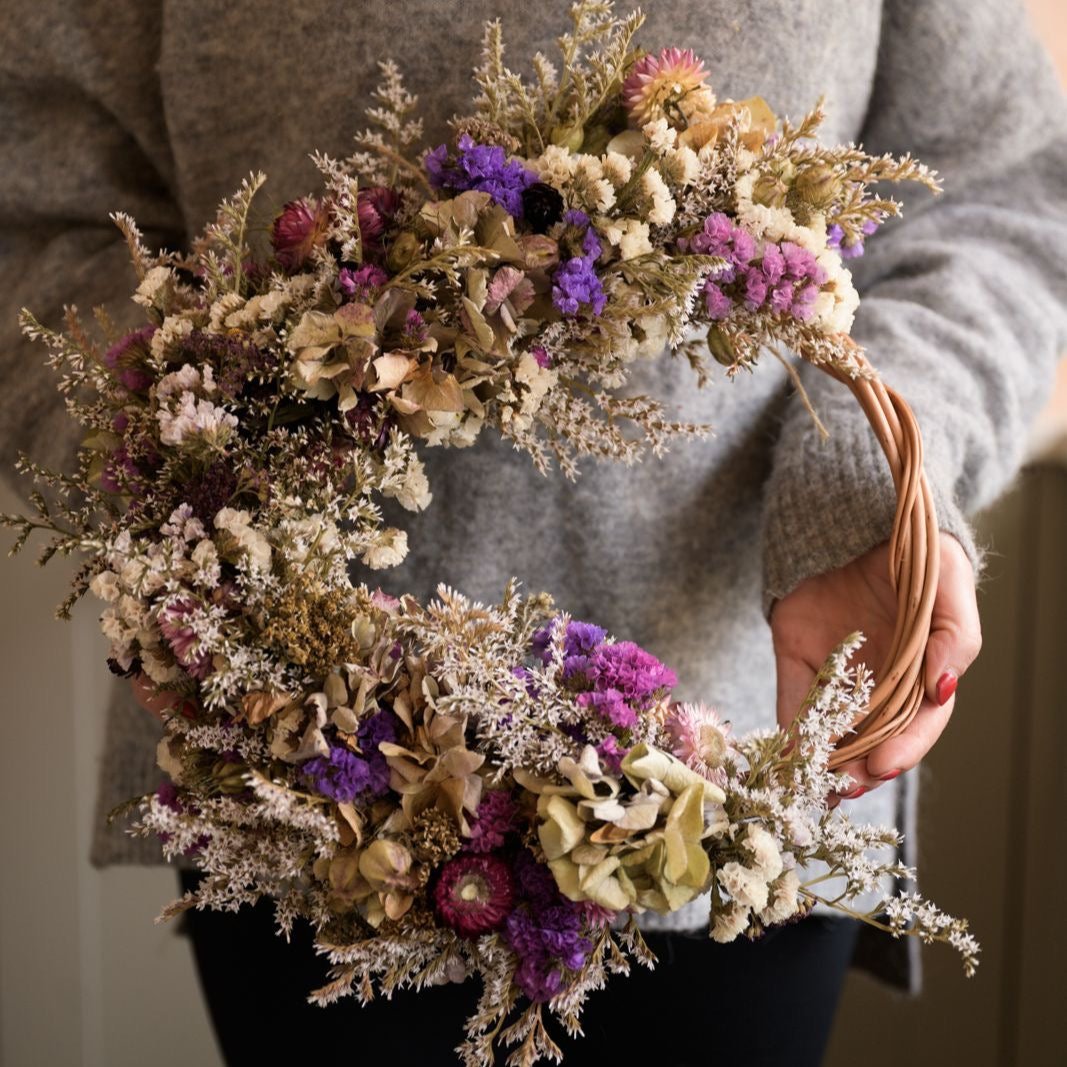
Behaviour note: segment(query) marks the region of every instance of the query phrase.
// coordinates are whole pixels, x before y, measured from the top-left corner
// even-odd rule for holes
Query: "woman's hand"
[[[135,700],[141,707],[152,714],[162,722],[167,712],[172,712],[178,704],[182,702],[184,698],[179,694],[174,692],[166,692],[158,693],[152,683],[146,679],[143,674],[139,674],[130,679],[131,690]]]
[[[785,728],[798,712],[818,671],[833,648],[850,633],[860,628],[867,638],[858,655],[875,673],[881,669],[892,640],[897,605],[889,580],[887,542],[835,571],[809,578],[773,606],[770,620],[777,666],[777,714],[779,725]],[[854,761],[840,768],[857,782],[841,799],[854,799],[917,764],[935,743],[948,722],[954,706],[956,683],[980,651],[981,639],[974,572],[968,556],[955,538],[942,532],[939,541],[941,564],[925,664],[925,697],[914,720],[903,732],[879,745],[863,760]]]

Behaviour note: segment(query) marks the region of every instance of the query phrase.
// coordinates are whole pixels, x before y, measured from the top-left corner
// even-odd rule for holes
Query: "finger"
[[[869,753],[866,762],[866,773],[878,781],[887,781],[918,764],[938,739],[950,720],[956,699],[951,697],[942,705],[926,700],[921,705],[914,719],[902,733],[884,742]]]
[[[797,715],[813,684],[816,672],[803,661],[792,656],[779,654],[776,661],[777,691],[777,721],[782,729],[786,729]]]
[[[870,774],[866,760],[860,759],[849,762],[837,770],[839,776],[847,775],[852,782],[842,782],[834,796],[837,800],[856,800],[865,793],[877,788],[880,782]]]
[[[180,694],[172,692],[157,692],[154,685],[145,679],[143,675],[137,675],[131,681],[131,686],[135,700],[143,708],[161,720],[167,712],[172,711],[176,704],[182,699]]]
[[[982,642],[973,568],[966,554],[955,538],[946,535],[942,537],[941,574],[934,603],[930,634],[925,655],[925,689],[928,700],[937,705],[944,705],[954,694],[958,680],[978,655]]]

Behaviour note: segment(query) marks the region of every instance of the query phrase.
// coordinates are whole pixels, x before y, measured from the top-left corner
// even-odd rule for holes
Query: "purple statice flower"
[[[733,302],[722,290],[718,284],[710,280],[705,283],[704,290],[705,301],[708,317],[713,321],[718,321],[727,318],[733,307]]]
[[[584,935],[587,911],[581,905],[568,900],[560,894],[550,870],[537,862],[529,852],[523,851],[516,857],[513,868],[518,901],[505,923],[503,935],[520,960],[514,980],[531,1000],[541,1002],[548,1000],[564,987],[568,972],[578,971],[585,964],[593,947],[592,941]]]
[[[827,232],[827,244],[829,248],[837,249],[840,248],[844,235],[844,230],[839,224],[835,223],[828,227]]]
[[[606,639],[606,631],[596,625],[571,619],[568,623],[564,639],[564,658],[589,655]],[[534,652],[547,667],[552,657],[549,650],[555,625],[554,619],[549,625],[535,632],[531,642]]]
[[[490,790],[483,793],[475,817],[470,821],[471,835],[463,844],[466,851],[481,853],[490,852],[502,847],[508,834],[515,829],[516,805],[511,793],[505,790]]]
[[[180,341],[180,353],[185,362],[200,366],[209,364],[213,369],[217,386],[225,398],[232,399],[240,395],[251,378],[268,375],[278,368],[278,360],[276,355],[234,335],[220,334],[202,330],[194,330]]]
[[[372,264],[368,264],[358,268],[343,267],[338,273],[338,285],[342,293],[350,300],[366,302],[373,298],[376,290],[388,280],[388,274],[379,266]]]
[[[637,711],[627,703],[626,699],[620,691],[613,688],[598,690],[581,692],[577,699],[579,705],[594,712],[601,718],[622,729],[629,729],[636,725],[638,720]]]
[[[621,762],[630,750],[622,746],[614,735],[608,733],[596,747],[596,751],[602,763],[609,772],[616,774],[621,773]]]
[[[211,528],[215,516],[221,509],[229,504],[238,486],[239,480],[231,458],[223,456],[213,462],[185,487],[183,495],[184,501],[192,507],[194,515],[202,521],[206,527]]]
[[[479,145],[466,133],[458,139],[455,157],[450,156],[447,146],[443,144],[426,154],[423,162],[432,186],[456,193],[471,190],[485,191],[515,219],[523,218],[522,191],[539,180],[535,173],[526,169],[519,160],[509,160],[503,148],[496,145]]]
[[[357,741],[364,755],[360,756],[343,746],[331,746],[329,756],[313,758],[304,764],[301,773],[317,793],[342,803],[381,796],[387,791],[390,773],[385,757],[378,749],[379,742],[396,740],[396,717],[391,711],[383,710],[372,715],[359,727]]]
[[[156,330],[153,324],[128,333],[107,349],[103,357],[103,363],[109,369],[116,372],[117,379],[125,388],[135,393],[143,393],[147,391],[154,379],[145,366],[148,357],[151,340]]]
[[[577,315],[583,309],[587,309],[599,317],[606,305],[607,299],[591,258],[582,256],[569,259],[558,268],[553,276],[552,297],[554,306],[564,315]]]
[[[540,368],[545,369],[550,368],[552,364],[552,358],[544,347],[545,346],[537,345],[530,348],[530,353]]]
[[[655,657],[632,642],[618,642],[601,646],[592,653],[590,664],[595,690],[602,692],[616,690],[630,703],[642,708],[647,707],[655,696],[677,685],[677,676]]]
[[[401,341],[406,347],[417,348],[425,342],[428,334],[428,328],[425,320],[418,310],[413,309],[407,312],[401,334]]]
[[[318,794],[342,803],[350,802],[370,790],[370,771],[369,762],[342,746],[332,746],[328,757],[317,757],[306,762],[301,771],[302,776]]]

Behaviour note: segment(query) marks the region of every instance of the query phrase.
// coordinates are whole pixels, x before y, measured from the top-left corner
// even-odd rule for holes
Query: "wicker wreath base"
[[[852,391],[865,413],[887,458],[897,492],[897,504],[890,541],[890,579],[897,598],[897,617],[891,648],[875,679],[876,683],[867,712],[856,720],[854,732],[840,739],[830,765],[835,769],[866,756],[880,744],[904,731],[916,716],[924,696],[924,663],[939,575],[938,526],[932,496],[923,467],[923,444],[916,418],[906,402],[876,377],[853,377],[835,368],[823,368]],[[864,368],[870,367],[860,355]]]

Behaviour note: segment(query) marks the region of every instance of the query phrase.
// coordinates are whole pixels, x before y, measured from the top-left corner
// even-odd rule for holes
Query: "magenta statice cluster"
[[[455,155],[451,155],[445,143],[425,154],[424,165],[431,184],[436,188],[458,193],[473,190],[486,192],[514,218],[523,218],[522,191],[539,180],[537,175],[523,166],[518,160],[509,159],[501,146],[477,144],[468,134],[462,134],[457,142]]]
[[[678,240],[682,251],[719,257],[726,261],[725,265],[710,275],[703,289],[708,317],[714,321],[725,319],[739,305],[750,311],[769,310],[775,314],[788,315],[800,321],[811,319],[820,288],[827,280],[827,274],[812,252],[793,242],[766,242],[760,248],[753,236],[720,211],[707,217],[701,231],[691,237]]]
[[[655,657],[632,642],[607,642],[605,630],[592,624],[578,621],[570,621],[564,637],[563,679],[570,689],[578,692],[577,701],[580,706],[594,710],[601,718],[622,729],[628,729],[637,724],[639,716],[677,684],[677,676]],[[553,628],[547,627],[535,633],[532,643],[535,652],[546,665],[552,656],[549,650]],[[617,744],[605,746],[603,753],[614,763],[625,753]]]
[[[358,748],[366,755],[361,756],[340,745],[331,746],[329,755],[312,759],[304,764],[301,773],[315,791],[322,795],[342,803],[384,795],[389,786],[390,772],[385,757],[379,752],[379,744],[384,741],[395,742],[397,738],[397,718],[391,711],[383,710],[372,715],[361,725],[357,735]]]
[[[583,933],[587,926],[586,909],[561,895],[550,869],[536,861],[528,851],[517,854],[512,867],[519,903],[508,916],[504,926],[504,936],[520,961],[513,980],[533,1002],[546,1002],[564,987],[567,972],[577,971],[584,965],[594,945]]]

